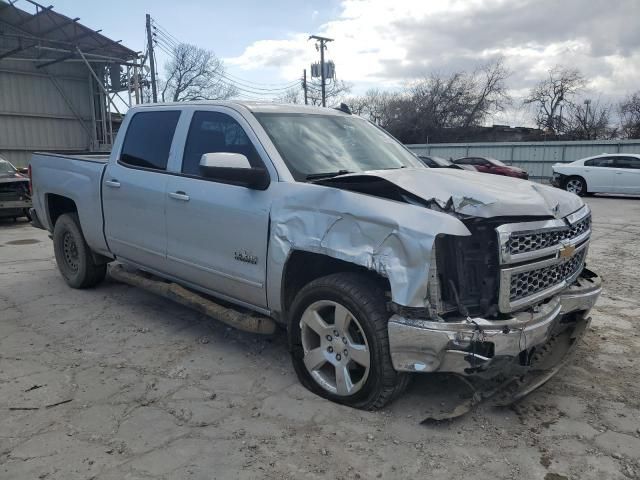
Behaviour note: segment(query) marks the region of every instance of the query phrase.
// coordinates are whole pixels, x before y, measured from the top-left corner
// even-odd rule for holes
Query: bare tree
[[[326,100],[328,106],[335,106],[344,101],[349,101],[346,95],[350,92],[351,86],[343,81],[335,80],[326,83]],[[285,103],[300,104],[304,103],[304,90],[300,87],[295,87],[286,91],[280,96],[276,98],[276,102]],[[321,91],[321,85],[319,80],[314,79],[307,82],[308,88],[307,98],[310,105],[318,106],[322,104]]]
[[[237,94],[237,89],[223,78],[225,71],[223,62],[215,56],[214,52],[192,45],[182,43],[173,49],[171,58],[165,66],[166,79],[162,83],[162,89],[161,93],[162,101],[214,100],[227,99]]]
[[[559,123],[558,119],[561,105],[571,103],[573,97],[583,89],[586,83],[584,78],[578,70],[555,66],[548,71],[548,77],[537,84],[531,91],[528,97],[524,98],[524,104],[534,106],[536,113],[536,122],[539,127],[547,130],[555,134],[557,133]]]
[[[617,129],[611,126],[611,116],[612,106],[609,104],[601,104],[599,101],[591,102],[586,99],[584,103],[576,102],[568,105],[568,111],[561,127],[562,133],[571,138],[577,140],[609,139],[615,137]]]
[[[484,66],[474,73],[469,80],[472,92],[470,106],[463,123],[463,127],[467,127],[481,124],[488,115],[503,111],[506,105],[510,103],[511,99],[507,92],[506,81],[511,73],[504,64],[504,59],[500,58],[495,61]]]
[[[352,113],[359,116],[367,116],[367,105],[365,96],[354,96],[352,97],[346,97],[343,102],[348,105]]]
[[[633,139],[640,138],[640,91],[638,91],[625,98],[619,105],[619,112],[621,119],[621,133],[624,138]]]
[[[326,103],[329,106],[337,106],[344,100],[351,90],[351,85],[341,80],[331,80],[326,83],[325,93]],[[315,78],[307,82],[308,94],[308,104],[317,106],[322,105],[321,81]]]
[[[284,103],[297,104],[304,103],[303,95],[303,91],[298,87],[294,87],[285,91],[284,94],[277,98],[276,101],[280,103]]]
[[[390,107],[397,94],[376,89],[368,89],[363,96],[350,97],[346,98],[345,101],[353,113],[369,118],[373,122],[379,125],[383,124],[390,115]]]

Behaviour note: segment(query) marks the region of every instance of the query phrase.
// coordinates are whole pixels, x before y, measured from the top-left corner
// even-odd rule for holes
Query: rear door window
[[[135,114],[129,123],[120,157],[120,161],[126,165],[157,170],[166,170],[172,142],[178,120],[180,116],[180,111],[162,111],[140,112]]]

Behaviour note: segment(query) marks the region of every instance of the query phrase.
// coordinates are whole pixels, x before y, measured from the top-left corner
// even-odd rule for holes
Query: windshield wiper
[[[330,178],[341,175],[353,173],[355,173],[348,170],[338,170],[340,171],[330,172],[318,173],[314,174],[310,174],[306,176],[306,180],[315,180],[319,179]]]

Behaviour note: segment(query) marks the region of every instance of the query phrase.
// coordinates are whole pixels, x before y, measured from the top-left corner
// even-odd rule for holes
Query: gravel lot
[[[362,412],[333,404],[311,395],[298,384],[289,361],[283,332],[268,338],[238,332],[170,302],[124,285],[106,282],[94,290],[80,291],[68,288],[57,272],[48,235],[25,224],[0,221],[0,479],[165,479],[439,478],[613,479],[640,478],[640,332],[639,323],[640,301],[640,198],[589,197],[595,223],[589,265],[605,278],[605,291],[592,314],[593,322],[573,362],[547,384],[513,407],[500,409],[482,405],[465,417],[433,427],[418,424],[425,415],[456,399],[462,389],[458,381],[445,376],[417,377],[404,397],[382,412]]]

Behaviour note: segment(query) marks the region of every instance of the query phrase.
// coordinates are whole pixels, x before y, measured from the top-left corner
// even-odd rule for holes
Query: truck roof
[[[135,109],[142,108],[148,108],[172,106],[180,107],[197,105],[206,106],[212,106],[243,107],[254,113],[261,112],[284,113],[298,113],[349,116],[345,112],[332,108],[307,105],[267,102],[231,100],[226,101],[218,100],[212,100],[210,101],[173,102],[146,104],[136,106]]]

